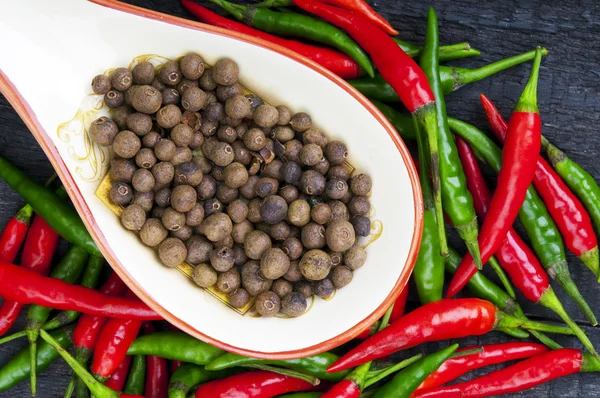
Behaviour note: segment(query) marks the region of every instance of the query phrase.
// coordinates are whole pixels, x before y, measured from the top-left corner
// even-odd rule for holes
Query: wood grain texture
[[[380,0],[372,3],[400,32],[403,39],[422,43],[425,30],[425,17],[428,6],[432,6],[438,11],[442,43],[468,41],[483,54],[478,58],[456,62],[457,66],[474,67],[532,49],[538,44],[551,50],[542,65],[539,88],[539,106],[542,116],[544,134],[593,174],[600,177],[600,164],[597,160],[600,144],[598,125],[600,121],[600,45],[597,40],[600,33],[600,3],[593,0],[523,0],[519,1],[443,0],[428,2],[403,2],[392,0]],[[487,129],[485,118],[478,101],[478,95],[482,92],[496,102],[505,116],[509,115],[528,77],[529,65],[522,65],[481,82],[465,87],[448,98],[448,113]],[[4,98],[0,96],[0,154],[10,159],[39,181],[43,181],[53,172],[42,151],[24,125]],[[516,396],[526,395],[532,397],[600,397],[598,374],[578,374],[552,382]],[[38,394],[39,398],[62,397],[71,372],[62,361],[58,361],[38,377]],[[593,309],[600,301],[600,288],[594,278],[574,256],[569,253],[569,262],[573,277]],[[21,205],[21,199],[0,181],[0,225],[4,225],[9,218]],[[188,18],[192,18],[176,0],[128,0],[133,4]],[[458,341],[462,346],[496,343],[508,340],[503,334],[495,332],[480,338],[463,339]],[[537,319],[556,320],[556,315],[519,297],[528,314]],[[25,345],[25,340],[0,346],[0,366]],[[557,292],[569,312],[580,324],[585,325],[583,316],[566,296],[555,286]],[[24,383],[7,392],[0,392],[0,397],[24,397],[29,395],[29,383]],[[600,347],[600,329],[587,326],[586,330],[597,347]],[[566,346],[582,348],[575,338],[558,337],[557,341]],[[414,351],[430,352],[450,343],[446,342],[420,347]],[[488,372],[490,368],[468,375],[465,379]],[[13,330],[21,330],[24,325],[22,318]],[[406,357],[409,353],[401,353],[398,358]]]

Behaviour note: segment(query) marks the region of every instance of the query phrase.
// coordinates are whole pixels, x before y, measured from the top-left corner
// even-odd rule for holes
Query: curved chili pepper
[[[122,391],[125,384],[126,380],[132,360],[132,356],[126,356],[109,378],[105,381],[105,386],[110,388],[116,391]]]
[[[168,368],[166,359],[152,355],[146,357],[146,375],[145,386],[146,398],[167,398],[168,394],[169,382]],[[153,325],[149,322],[144,322],[142,328],[144,334],[152,334],[156,331]]]
[[[129,374],[123,390],[124,394],[143,395],[144,391],[145,380],[146,370],[146,360],[145,356],[137,355],[133,357],[132,362]]]
[[[51,346],[67,363],[78,377],[82,379],[93,395],[97,398],[145,398],[140,395],[135,395],[121,394],[98,382],[74,357],[70,355],[66,349],[62,348],[58,342],[49,334],[43,330],[40,333],[41,338]]]
[[[313,17],[292,12],[276,12],[268,9],[229,3],[224,0],[209,0],[222,8],[236,19],[243,22],[252,27],[277,35],[303,38],[330,46],[339,50],[352,58],[370,76],[374,76],[374,70],[368,56],[352,38],[339,29]]]
[[[93,254],[98,256],[102,255],[77,213],[71,206],[52,192],[36,182],[11,163],[5,158],[0,156],[0,177],[28,203],[33,209],[38,214],[48,222],[52,229],[69,242],[85,249],[89,254]]]
[[[424,380],[417,390],[424,390],[440,386],[454,380],[463,375],[473,370],[492,365],[519,359],[532,357],[548,351],[545,346],[538,344],[526,342],[495,344],[477,347],[467,347],[456,351],[458,353],[475,349],[480,347],[481,351],[465,355],[447,359],[438,369]]]
[[[457,90],[465,85],[479,81],[484,79],[509,68],[534,59],[535,55],[535,50],[534,50],[498,61],[475,69],[460,68],[447,66],[443,65],[439,67],[440,77],[443,93],[447,95]],[[384,78],[381,74],[377,74],[372,78],[367,76],[346,81],[364,95],[371,99],[392,103],[402,101],[392,87]],[[542,49],[543,55],[547,55],[547,49]]]
[[[414,61],[399,48],[392,39],[361,16],[311,0],[294,0],[295,4],[304,10],[320,17],[333,24],[346,30],[369,54],[385,80],[392,86],[407,109],[418,117],[427,132],[429,148],[431,155],[431,169],[435,208],[438,215],[442,213],[442,201],[440,189],[440,174],[438,144],[438,112],[435,103],[436,99],[430,87],[425,74]],[[438,220],[438,232],[442,254],[447,254],[447,245],[444,224]]]
[[[7,363],[0,368],[0,391],[6,391],[13,387],[17,384],[28,379],[31,371],[30,360],[30,347],[25,347],[14,355]],[[38,345],[36,368],[38,372],[41,372],[50,366],[59,356],[55,349],[47,343],[43,342]],[[53,331],[51,334],[58,344],[66,349],[71,346],[72,327],[67,327]]]
[[[576,303],[589,320],[594,324],[595,318],[591,309],[572,280],[568,269],[561,236],[553,220],[550,216],[543,202],[531,185],[528,190],[523,204],[519,212],[519,218],[531,242],[537,256],[548,273],[567,293]],[[492,141],[489,137],[475,127],[457,119],[449,118],[449,123],[452,130],[469,142],[469,143],[492,169],[497,172],[502,168],[502,152]]]
[[[199,398],[208,397],[233,398],[242,396],[250,398],[269,398],[290,392],[311,390],[315,387],[305,381],[291,377],[267,371],[252,371],[212,381],[201,385],[195,392],[195,397]]]
[[[45,307],[37,305],[31,305],[28,311],[25,331],[30,344],[30,365],[32,370],[30,376],[32,396],[36,393],[36,373],[37,340],[39,335],[39,331],[41,330],[53,309],[49,307]],[[85,267],[88,254],[84,249],[76,246],[71,246],[58,264],[52,271],[50,276],[55,279],[60,280],[64,283],[69,284],[75,283],[83,271]],[[6,283],[10,283],[8,279]]]
[[[495,329],[521,327],[528,329],[566,334],[573,334],[572,329],[517,318],[502,312],[490,302],[478,299],[469,298],[453,299],[445,299],[425,305],[407,314],[399,320],[371,337],[349,352],[327,369],[330,372],[341,371],[390,354],[397,351],[410,348],[426,342],[446,340],[456,338],[481,335]]]
[[[257,364],[278,366],[298,371],[324,380],[335,381],[340,381],[350,372],[328,373],[326,369],[340,358],[336,355],[329,352],[325,352],[317,355],[289,360],[272,360],[251,358],[232,353],[226,353],[215,358],[206,365],[206,370],[210,371],[214,371]]]
[[[385,384],[376,391],[374,398],[385,398],[389,397],[400,398],[409,398],[421,383],[431,374],[435,371],[457,350],[459,344],[455,344],[427,356],[398,373],[393,378],[393,379]]]
[[[90,256],[81,280],[80,286],[82,286],[94,289],[97,285],[102,270],[103,270],[105,261],[103,257],[94,256]],[[74,322],[82,313],[75,311],[62,311],[53,318],[44,324],[43,328],[46,330],[52,330]]]
[[[598,277],[600,276],[598,250],[598,243],[590,217],[582,204],[543,157],[539,156],[533,181],[534,186],[544,201],[551,215],[555,221],[565,240],[566,245],[569,250],[579,257],[582,262]],[[505,139],[508,129],[507,124],[493,103],[481,93],[480,98],[493,132],[502,143]]]
[[[549,284],[548,276],[533,253],[511,227],[496,253],[497,258],[514,283],[529,300],[551,309],[565,321],[573,330],[583,343],[591,352],[595,352],[592,344],[584,333],[575,322],[573,322],[556,296]],[[491,205],[492,195],[487,186],[478,165],[474,153],[465,141],[457,136],[457,143],[465,172],[470,183],[469,187],[477,204],[478,216],[484,220]]]
[[[512,226],[525,199],[526,193],[535,173],[535,167],[541,144],[541,125],[537,103],[537,84],[542,54],[538,47],[530,78],[511,117],[510,127],[502,154],[502,167],[498,175],[498,183],[490,204],[489,212],[491,216],[486,218],[482,225],[480,238],[482,250],[482,261],[486,263],[502,244],[507,232]],[[475,272],[477,263],[471,256],[467,255],[463,260],[452,280],[448,289],[447,297],[452,297],[462,289],[468,280]]]
[[[218,371],[207,371],[204,367],[188,363],[181,366],[171,375],[168,392],[170,398],[185,398],[190,390],[195,386],[205,382],[230,376],[234,374],[240,373],[240,371],[236,369],[226,369]]]
[[[206,365],[223,354],[224,352],[218,348],[203,342],[193,337],[181,332],[174,332],[167,331],[163,332],[158,332],[148,335],[144,335],[137,338],[130,346],[126,355],[152,355],[171,360],[178,360],[199,365]]]
[[[91,369],[93,374],[100,379],[105,379],[112,375],[123,360],[127,354],[127,350],[136,338],[142,325],[142,321],[138,320],[110,319],[104,326],[95,347]],[[129,290],[124,296],[128,298],[132,298],[136,296]]]
[[[0,262],[12,263],[16,257],[20,248],[24,241],[33,215],[33,209],[28,205],[26,205],[18,211],[16,215],[9,220],[0,236]]]
[[[592,356],[575,349],[564,348],[547,352],[533,357],[467,382],[420,391],[415,394],[415,398],[433,397],[437,398],[454,397],[485,397],[518,392],[558,378],[579,372],[600,372],[600,362]]]
[[[33,220],[23,247],[20,264],[23,268],[39,274],[46,275],[50,270],[50,266],[59,241],[59,236],[46,222],[43,218],[36,216]],[[14,324],[17,320],[25,304],[15,301],[3,296],[4,300],[0,306],[0,336],[6,333]]]
[[[324,67],[342,78],[355,78],[361,75],[361,71],[360,67],[353,59],[346,55],[324,47],[320,47],[293,40],[284,39],[252,28],[244,24],[225,18],[190,0],[182,0],[182,5],[200,21],[212,25],[242,33],[268,41],[282,46],[298,53],[308,58]]]
[[[388,21],[375,11],[363,0],[324,0],[325,3],[331,4],[362,15],[386,33],[390,35],[399,35],[398,31],[394,29]]]
[[[600,231],[600,187],[594,178],[578,164],[566,156],[566,154],[542,137],[542,148],[546,153],[550,163],[554,169],[562,179],[577,195],[577,196],[585,206],[596,226]],[[600,282],[600,272],[598,276]]]
[[[116,318],[132,318],[142,320],[159,320],[163,318],[138,299],[136,300],[108,296],[92,289],[76,285],[71,285],[63,281],[53,278],[41,276],[14,265],[0,263],[0,280],[8,282],[0,284],[0,297],[15,301],[19,301],[25,304],[34,304],[53,308],[59,310],[75,310],[88,314],[99,315]]]

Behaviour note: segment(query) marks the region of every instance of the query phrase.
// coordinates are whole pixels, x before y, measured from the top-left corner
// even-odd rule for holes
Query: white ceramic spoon
[[[312,62],[281,47],[243,35],[107,0],[86,1],[80,0],[21,0],[0,3],[0,89],[23,119],[46,153],[67,189],[79,213],[110,264],[136,294],[173,324],[192,335],[230,351],[265,358],[293,358],[325,351],[349,340],[381,316],[406,284],[416,258],[421,234],[421,195],[415,170],[405,146],[382,114],[362,96],[342,80]],[[305,315],[295,319],[259,318],[239,315],[196,286],[180,273],[161,265],[154,252],[141,244],[135,235],[123,229],[118,219],[94,194],[107,169],[110,153],[91,144],[86,132],[90,122],[104,112],[100,98],[91,95],[90,82],[93,76],[110,68],[129,65],[140,54],[157,54],[164,57],[175,58],[191,51],[201,54],[210,65],[224,55],[239,62],[242,84],[274,104],[285,104],[295,111],[309,111],[316,124],[331,136],[347,142],[353,166],[373,176],[372,216],[383,228],[380,238],[368,248],[368,264],[356,271],[353,282],[326,302],[316,298],[314,305]],[[1,153],[11,148],[0,148]]]

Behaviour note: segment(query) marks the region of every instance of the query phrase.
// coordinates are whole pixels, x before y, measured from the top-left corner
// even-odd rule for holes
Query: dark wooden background
[[[403,39],[422,43],[425,27],[427,6],[431,5],[437,10],[440,21],[442,43],[468,42],[483,53],[480,57],[454,63],[461,66],[474,67],[532,49],[537,45],[545,46],[551,51],[542,64],[539,88],[539,105],[544,126],[543,133],[593,174],[600,177],[600,163],[597,155],[600,150],[598,126],[600,121],[600,1],[553,0],[492,1],[472,0],[438,0],[429,2],[411,1],[379,0],[373,4],[400,32]],[[528,77],[529,66],[520,66],[489,79],[463,88],[447,99],[449,114],[487,129],[484,116],[477,97],[482,91],[498,104],[504,115],[508,116]],[[8,158],[38,180],[43,181],[52,174],[52,169],[43,152],[20,119],[4,98],[0,94],[0,154]],[[567,397],[600,397],[598,376],[594,374],[577,374],[538,387],[523,394],[538,397],[562,396]],[[38,397],[62,397],[71,372],[60,359],[38,377]],[[573,277],[592,307],[600,308],[600,287],[591,273],[573,255],[568,256]],[[4,225],[9,218],[22,204],[21,198],[0,181],[0,225]],[[187,18],[192,18],[176,0],[127,0],[132,4]],[[556,290],[572,317],[585,328],[593,341],[600,350],[600,330],[587,325],[582,315],[571,301],[557,288]],[[556,316],[543,308],[527,302],[520,296],[520,301],[532,319],[557,320]],[[502,334],[495,332],[480,338],[462,339],[461,346],[502,342],[508,339]],[[24,340],[0,346],[0,366],[26,345]],[[0,393],[0,397],[26,397],[29,393],[29,383],[23,383],[9,391]],[[576,339],[558,337],[557,341],[565,346],[582,348]],[[445,343],[418,348],[427,353],[446,344]],[[22,318],[13,331],[21,330],[24,325]],[[476,374],[484,374],[489,368]]]

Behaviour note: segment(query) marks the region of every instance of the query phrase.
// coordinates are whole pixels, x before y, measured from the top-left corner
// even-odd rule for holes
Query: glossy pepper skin
[[[29,205],[25,205],[16,215],[9,220],[4,229],[0,235],[0,262],[12,263],[16,257],[25,239],[33,214],[33,210]]]
[[[159,320],[163,318],[138,299],[134,300],[118,297],[107,296],[95,290],[76,285],[72,285],[54,278],[44,277],[11,264],[0,263],[0,280],[11,282],[0,284],[0,296],[15,301],[19,301],[25,304],[34,304],[61,310],[74,310],[89,314],[100,315],[117,318],[132,318],[142,320]]]
[[[224,354],[224,352],[218,348],[198,340],[193,337],[181,332],[172,332],[157,332],[152,334],[140,336],[132,343],[127,352],[128,355],[152,355],[171,360],[179,360],[183,362],[201,365],[206,365],[215,359]]]
[[[90,254],[102,256],[102,254],[94,242],[78,214],[71,206],[52,192],[36,182],[3,157],[0,157],[0,177],[28,203],[38,215],[45,219],[52,228],[54,230],[65,239],[71,243],[83,248]]]
[[[542,55],[541,48],[537,49],[530,79],[511,117],[509,128],[502,155],[502,167],[498,175],[498,183],[490,204],[489,216],[484,220],[480,235],[481,260],[486,263],[502,244],[506,234],[512,226],[525,199],[528,187],[533,179],[541,144],[541,123],[537,103],[537,83]],[[465,286],[467,282],[476,270],[476,265],[471,256],[467,255],[454,276],[448,289],[447,297],[452,297]]]
[[[24,243],[21,258],[21,267],[36,273],[43,275],[47,275],[50,270],[50,266],[58,244],[60,236],[46,223],[43,218],[36,216],[31,224]],[[14,324],[17,320],[22,309],[25,304],[5,298],[0,306],[0,336],[6,333]],[[6,261],[7,264],[13,261]]]
[[[346,55],[325,47],[320,47],[293,40],[288,40],[266,33],[243,24],[223,17],[215,13],[195,2],[191,0],[182,0],[182,5],[200,21],[208,24],[242,33],[274,43],[303,55],[341,77],[345,79],[355,78],[361,75],[361,68],[353,59]]]
[[[146,398],[168,398],[168,393],[169,377],[167,360],[156,356],[146,356],[146,375],[144,392],[145,391]],[[150,334],[155,332],[154,326],[149,322],[144,322],[142,329],[145,334]]]
[[[240,372],[240,369],[226,369],[218,371],[208,371],[202,366],[186,363],[180,366],[175,372],[173,372],[169,381],[169,385],[168,392],[169,398],[185,398],[190,390],[197,385],[212,380],[227,377]]]
[[[110,388],[116,391],[122,391],[126,381],[129,370],[132,360],[132,356],[126,356],[121,363],[105,383],[105,386]]]
[[[525,199],[519,213],[519,218],[531,242],[533,248],[543,267],[548,273],[567,293],[576,303],[592,324],[596,319],[591,309],[582,296],[570,275],[567,265],[562,239],[554,221],[550,216],[543,202],[531,185],[527,191]],[[466,140],[492,169],[497,172],[502,168],[502,156],[501,151],[489,137],[472,125],[449,117],[449,123],[452,130]]]
[[[552,217],[555,221],[564,238],[567,248],[579,257],[590,270],[598,277],[599,273],[598,243],[590,217],[583,205],[543,157],[539,155],[533,181],[533,185],[544,201]],[[508,125],[495,106],[485,95],[481,94],[480,98],[490,124],[495,135],[502,143],[505,139],[508,129]]]
[[[423,380],[437,369],[457,350],[459,344],[455,344],[427,356],[403,370],[397,373],[392,380],[388,382],[376,391],[374,398],[385,398],[389,397],[400,398],[409,398],[412,394],[423,381]]]
[[[600,365],[597,359],[576,349],[563,348],[561,349],[547,352],[517,363],[513,365],[467,382],[420,391],[415,394],[415,398],[434,397],[438,398],[455,397],[485,397],[513,393],[525,390],[560,377],[579,372],[596,372],[600,369]]]
[[[482,346],[467,347],[457,350],[457,353],[473,350],[478,351],[473,353],[449,358],[434,372],[426,378],[417,390],[424,390],[440,386],[452,381],[465,374],[473,370],[492,365],[519,359],[527,358],[547,352],[549,350],[544,346],[539,344],[526,342],[509,342],[511,343],[494,344]]]
[[[213,397],[228,398],[269,398],[290,392],[311,390],[315,387],[308,382],[298,379],[266,371],[252,371],[239,374],[216,380],[203,384],[195,391],[195,398]]]
[[[379,14],[372,9],[364,0],[325,0],[324,2],[338,6],[350,11],[363,15],[364,17],[368,19],[386,33],[394,36],[400,33],[392,27],[392,25]]]
[[[123,391],[126,394],[143,395],[144,391],[146,370],[146,360],[145,356],[137,355],[133,357],[129,373]]]

